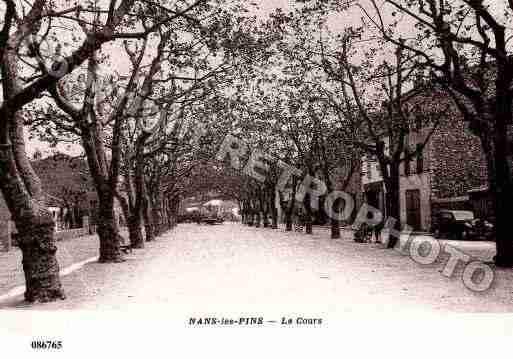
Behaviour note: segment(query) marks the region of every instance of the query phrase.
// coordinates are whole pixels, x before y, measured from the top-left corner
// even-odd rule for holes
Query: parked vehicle
[[[210,225],[216,224],[220,224],[224,222],[224,220],[223,218],[216,215],[204,215],[197,218],[196,223],[201,224],[201,223],[212,224]]]
[[[192,211],[194,212],[189,212],[178,216],[178,223],[191,223],[198,222],[198,221],[203,215],[198,211]]]
[[[432,230],[435,238],[446,238],[456,240],[493,240],[494,236],[494,226],[490,222],[480,219],[475,219],[473,211],[453,210],[441,210],[434,216],[433,221]]]
[[[188,213],[187,214],[181,215],[177,218],[178,223],[190,223],[195,221],[196,217],[194,214]]]
[[[482,219],[475,219],[472,221],[472,225],[469,231],[469,235],[470,239],[477,240],[482,240],[491,241],[495,240],[495,229],[494,225],[490,222]]]

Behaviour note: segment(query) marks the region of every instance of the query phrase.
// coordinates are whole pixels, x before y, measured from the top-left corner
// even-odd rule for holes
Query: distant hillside
[[[49,195],[59,198],[66,196],[93,191],[94,189],[91,177],[89,174],[87,163],[83,158],[77,157],[71,157],[61,153],[52,156],[32,162],[35,171],[41,180],[43,189]]]
[[[83,202],[87,206],[94,195],[94,188],[91,176],[89,175],[87,163],[83,158],[77,157],[72,157],[59,153],[54,155],[40,160],[32,161],[32,165],[35,171],[41,180],[42,184],[43,190],[48,196],[49,205],[57,206],[59,198],[65,200],[71,204],[79,202]],[[11,217],[2,196],[0,193],[0,219],[6,219]]]

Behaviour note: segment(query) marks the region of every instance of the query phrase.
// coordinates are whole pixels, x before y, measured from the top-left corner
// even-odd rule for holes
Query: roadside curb
[[[89,263],[97,261],[99,258],[99,256],[95,256],[87,259],[83,261],[75,263],[59,271],[60,276],[65,276],[81,268],[85,265]],[[6,294],[0,295],[0,303],[1,303],[12,298],[20,295],[24,293],[26,288],[25,285],[22,285],[11,288]]]

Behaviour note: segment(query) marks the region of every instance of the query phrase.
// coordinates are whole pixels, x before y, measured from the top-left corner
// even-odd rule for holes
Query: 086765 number
[[[62,341],[42,340],[35,340],[31,342],[31,348],[37,350],[41,349],[42,350],[57,350],[62,349]]]

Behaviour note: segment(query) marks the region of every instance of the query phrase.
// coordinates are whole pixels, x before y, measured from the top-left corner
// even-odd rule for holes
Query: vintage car
[[[196,223],[199,224],[204,223],[213,225],[214,224],[220,224],[224,222],[224,220],[222,217],[215,215],[201,215],[203,216],[199,216],[196,220]]]
[[[436,238],[445,238],[457,240],[493,240],[494,234],[493,224],[490,223],[481,219],[475,219],[473,211],[457,210],[439,210],[433,218],[432,232]]]

